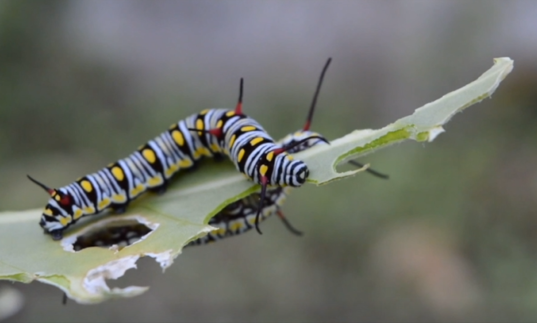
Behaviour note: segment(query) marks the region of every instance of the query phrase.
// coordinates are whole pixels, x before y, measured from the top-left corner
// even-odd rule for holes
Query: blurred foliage
[[[143,258],[137,271],[128,272],[118,285],[146,282],[153,288],[140,297],[88,307],[70,303],[63,308],[58,290],[42,284],[14,285],[26,296],[25,308],[7,321],[71,321],[83,319],[95,321],[372,321],[537,321],[536,195],[537,191],[537,109],[537,72],[534,61],[524,59],[524,48],[500,47],[509,42],[495,38],[502,30],[513,31],[522,11],[511,11],[512,16],[502,16],[499,11],[519,7],[522,2],[488,2],[482,6],[452,3],[441,13],[419,12],[437,18],[434,28],[420,28],[421,33],[402,35],[407,47],[394,36],[392,47],[377,46],[370,55],[363,44],[381,24],[400,37],[397,17],[364,10],[372,27],[359,34],[314,36],[341,40],[342,45],[331,44],[345,66],[339,75],[335,66],[329,72],[313,127],[330,138],[354,128],[375,128],[402,115],[476,77],[497,56],[511,56],[515,61],[515,69],[493,97],[453,120],[434,144],[404,144],[365,158],[374,168],[392,175],[388,182],[363,175],[322,188],[305,187],[292,193],[284,209],[293,224],[307,233],[301,240],[289,235],[277,220],[267,221],[263,236],[249,234],[185,252],[163,276],[155,262]],[[7,1],[0,4],[0,201],[3,210],[35,208],[46,203],[46,196],[24,178],[28,172],[51,186],[60,186],[125,155],[175,121],[203,108],[234,106],[237,86],[231,76],[229,84],[214,85],[210,79],[200,81],[195,75],[208,68],[202,64],[187,67],[191,74],[178,75],[179,81],[142,88],[144,75],[137,67],[75,50],[65,18],[71,5],[64,1],[44,2]],[[287,89],[304,71],[280,62],[266,68],[267,78],[274,78],[273,87],[255,95],[255,85],[246,84],[248,104],[257,108],[251,112],[277,138],[300,126],[313,91],[317,70],[303,77],[308,81]],[[150,12],[153,20],[173,19],[174,11],[163,8]],[[231,10],[212,14],[237,23],[246,18]],[[219,40],[197,29],[193,37],[215,46]],[[408,63],[398,70],[392,60],[399,51]],[[208,62],[213,54],[231,60],[232,52],[200,53]],[[404,16],[417,8],[400,1],[398,11]],[[312,47],[294,55],[320,51]],[[414,48],[412,39],[426,39]],[[36,230],[27,234],[41,234],[36,221]],[[352,79],[360,79],[361,86],[351,83]],[[326,56],[319,57],[320,67]]]

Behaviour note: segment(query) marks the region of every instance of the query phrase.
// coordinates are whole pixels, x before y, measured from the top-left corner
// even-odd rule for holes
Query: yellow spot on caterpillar
[[[113,202],[118,204],[122,204],[126,202],[127,201],[127,197],[123,194],[114,194],[112,197]]]
[[[165,172],[165,174],[167,178],[171,177],[174,173],[178,171],[179,167],[178,163],[177,165],[171,165],[170,168],[168,168]]]
[[[83,214],[82,210],[78,209],[74,212],[73,218],[75,219],[73,220],[78,220]]]
[[[180,161],[179,160],[178,166],[181,168],[188,168],[192,166],[193,164],[193,162],[189,159],[185,159]]]
[[[172,136],[174,140],[177,145],[182,146],[184,145],[184,137],[182,133],[178,130],[175,130],[172,132]]]
[[[145,188],[142,184],[138,184],[136,187],[131,190],[130,194],[132,198],[137,196],[142,192],[143,192]]]
[[[225,114],[227,117],[231,117],[235,115],[235,111],[229,111]]]
[[[173,130],[176,129],[177,125],[178,124],[172,124],[171,126],[170,124],[169,130]]]
[[[274,156],[274,152],[272,151],[270,152],[266,155],[266,159],[270,162],[271,162]]]
[[[116,166],[112,168],[111,171],[114,177],[119,181],[123,181],[124,179],[124,173],[122,169],[118,166]]]
[[[161,185],[163,182],[163,180],[161,176],[157,176],[157,177],[150,178],[147,183],[149,187],[153,187]]]
[[[204,124],[203,120],[199,119],[197,119],[196,122],[196,129],[201,130],[205,129],[204,128]]]
[[[263,209],[262,214],[263,217],[267,217],[271,215],[274,211],[275,207],[274,205]]]
[[[115,163],[111,163],[107,165],[107,168],[111,168],[114,164]]]
[[[46,215],[51,216],[53,215],[52,210],[50,208],[46,208],[43,213]]]
[[[60,194],[54,193],[55,195],[54,196],[55,200],[59,202],[61,199],[62,198],[58,195]]]
[[[231,231],[235,231],[235,232],[240,230],[243,226],[243,224],[241,222],[237,221],[235,223],[231,224],[229,228],[230,228]]]
[[[238,158],[238,162],[241,162],[242,158],[244,157],[245,151],[246,150],[242,149],[239,151]]]
[[[286,156],[289,161],[293,161],[294,160],[293,156],[292,156],[288,154],[287,156]]]
[[[70,223],[72,219],[68,216],[69,217],[60,217],[59,222],[60,222],[63,227],[64,225],[64,227]]]
[[[286,198],[286,196],[284,195],[282,195],[277,199],[276,204],[280,206],[285,202]]]
[[[85,207],[83,211],[84,211],[85,214],[92,214],[96,213],[94,208],[91,206],[87,207]]]
[[[216,234],[222,235],[225,234],[226,229],[224,228],[219,228],[219,229],[212,231]]]
[[[260,168],[260,174],[263,176],[265,176],[267,171],[268,171],[268,166],[266,165],[261,165]]]
[[[241,128],[242,133],[243,132],[246,132],[251,131],[257,129],[253,126],[245,126]]]
[[[217,144],[213,143],[212,145],[211,143],[211,149],[212,151],[217,153],[221,151],[220,146]]]
[[[261,142],[262,140],[263,142],[263,138],[261,137],[257,137],[253,139],[250,142],[251,145],[254,146]]]
[[[82,180],[84,181],[80,182],[81,187],[88,193],[92,192],[93,190],[93,185],[87,180]]]
[[[247,220],[249,224],[254,225],[255,223],[255,221],[256,217],[254,216],[250,216]],[[263,214],[259,214],[262,216],[263,216]]]
[[[229,148],[231,149],[233,146],[236,139],[236,135],[234,135],[236,134],[232,135],[231,140],[230,138]]]
[[[156,157],[155,152],[151,149],[144,149],[142,152],[142,153],[144,157],[148,162],[152,164],[155,163],[156,159]]]
[[[193,156],[195,160],[199,159],[202,156],[211,156],[211,155],[210,151],[206,148],[204,147],[200,147],[194,152]]]
[[[217,123],[216,127],[218,128],[222,128],[223,124],[223,121],[221,120],[220,119]]]
[[[98,209],[101,210],[105,209],[107,207],[111,204],[111,200],[109,198],[105,198],[101,200],[98,204]]]
[[[206,109],[204,110],[203,110],[198,114],[203,115],[208,114],[206,113],[210,110]]]

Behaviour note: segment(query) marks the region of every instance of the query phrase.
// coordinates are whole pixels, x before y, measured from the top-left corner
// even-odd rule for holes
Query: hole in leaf
[[[113,223],[114,225],[99,229],[98,231],[91,231],[85,234],[78,236],[72,247],[76,252],[89,247],[100,247],[109,248],[116,244],[119,250],[134,243],[153,230],[144,224],[133,221],[122,221],[122,223]]]
[[[117,219],[99,222],[87,228],[79,234],[65,238],[62,244],[65,250],[77,252],[90,247],[99,247],[120,250],[137,242],[144,239],[149,234],[159,226],[152,224],[139,217],[134,217],[125,219],[117,220]]]

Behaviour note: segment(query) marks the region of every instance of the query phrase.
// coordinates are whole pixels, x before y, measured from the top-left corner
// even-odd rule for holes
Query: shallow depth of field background
[[[301,239],[291,235],[275,217],[262,224],[263,236],[253,232],[208,246],[187,249],[164,274],[153,260],[145,259],[112,286],[147,285],[152,288],[142,296],[85,307],[72,301],[62,307],[60,290],[37,282],[27,285],[0,281],[0,286],[13,286],[25,296],[25,307],[7,322],[70,321],[115,322],[152,321],[510,321],[537,320],[537,57],[537,1],[412,1],[178,2],[125,2],[5,1],[0,4],[0,211],[44,207],[48,197],[25,177],[27,172],[51,186],[62,186],[125,155],[175,122],[204,108],[235,107],[240,77],[245,77],[244,112],[261,122],[276,139],[302,126],[321,69],[327,57],[334,57],[321,92],[313,128],[333,140],[355,129],[378,128],[412,113],[414,109],[472,81],[492,65],[493,57],[510,56],[516,66],[492,97],[454,117],[434,143],[406,142],[360,159],[392,177],[386,181],[364,174],[323,187],[306,186],[293,192],[283,209],[294,225],[307,233]],[[36,220],[35,230],[26,234],[42,234]]]

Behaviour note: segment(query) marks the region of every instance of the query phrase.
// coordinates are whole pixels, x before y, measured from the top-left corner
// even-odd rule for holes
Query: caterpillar
[[[256,192],[227,206],[209,220],[208,224],[217,228],[202,237],[194,240],[188,243],[185,247],[207,244],[228,237],[239,235],[252,229],[258,213],[259,201],[262,197],[260,192]],[[289,153],[297,153],[323,143],[324,141],[318,138],[325,138],[320,134],[310,130],[317,99],[327,69],[331,61],[330,58],[326,63],[321,73],[308,114],[304,127],[296,132],[289,134],[277,143]],[[268,188],[263,199],[263,209],[259,211],[260,216],[258,222],[261,222],[276,213],[279,218],[290,232],[296,235],[302,235],[302,232],[293,227],[281,210],[282,205],[292,189],[288,187],[275,187],[273,188]],[[388,176],[373,169],[367,167],[366,171],[379,178],[388,179]],[[364,165],[351,159],[349,163],[358,167],[363,167]]]
[[[30,180],[45,190],[51,197],[45,207],[39,223],[46,234],[50,234],[53,240],[63,239],[63,232],[83,216],[92,215],[112,208],[117,214],[125,212],[130,202],[149,190],[160,194],[164,193],[171,177],[181,170],[192,168],[204,157],[213,157],[218,158],[225,154],[233,162],[237,170],[256,183],[261,185],[261,197],[255,222],[256,230],[261,233],[258,226],[260,213],[262,209],[267,186],[301,186],[309,175],[308,166],[302,161],[296,160],[286,151],[314,138],[329,143],[322,136],[306,138],[287,147],[276,144],[270,136],[257,121],[242,113],[243,79],[241,78],[238,104],[234,110],[220,109],[208,109],[192,115],[170,126],[168,130],[141,146],[132,154],[111,164],[95,173],[84,176],[72,183],[57,189],[51,188],[27,175]]]

